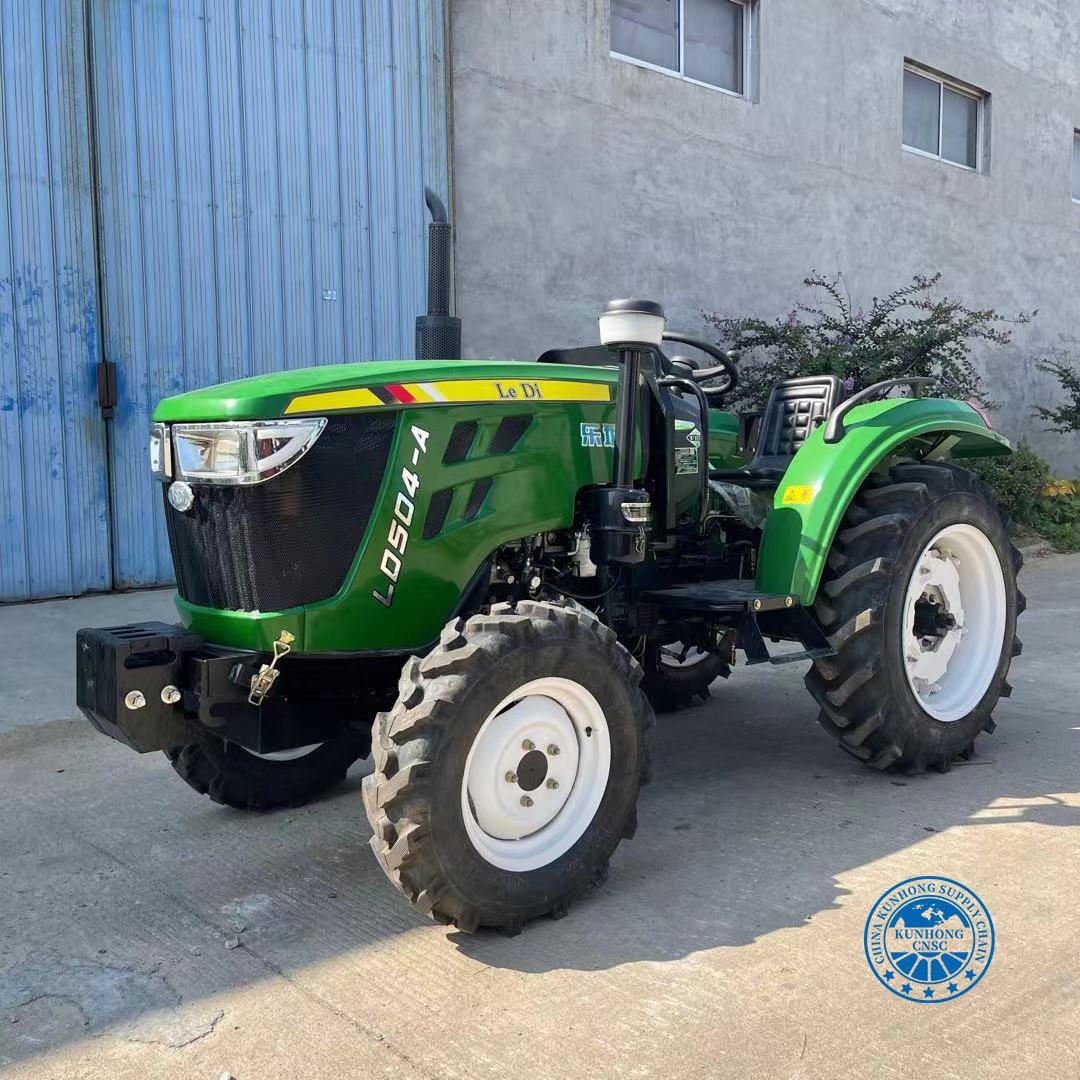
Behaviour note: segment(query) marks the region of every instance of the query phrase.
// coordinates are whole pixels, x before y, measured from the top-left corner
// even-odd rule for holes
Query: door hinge
[[[98,403],[103,419],[112,419],[117,403],[116,376],[116,363],[111,361],[103,360],[97,364],[97,385]]]

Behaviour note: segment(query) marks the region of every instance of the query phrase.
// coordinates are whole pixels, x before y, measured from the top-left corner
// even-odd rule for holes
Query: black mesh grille
[[[332,417],[312,448],[300,461],[277,477],[263,483],[246,487],[197,486],[194,507],[181,514],[165,503],[166,521],[180,595],[190,603],[217,609],[274,612],[331,598],[340,588],[364,536],[383,477],[396,419],[392,413]]]
[[[442,489],[434,494],[431,498],[422,534],[422,539],[428,540],[438,535],[443,529],[452,499],[453,489]]]
[[[476,481],[473,486],[468,499],[463,515],[463,520],[472,520],[477,516],[492,485],[493,480],[490,476]]]
[[[471,447],[476,435],[478,426],[476,421],[458,422],[452,430],[443,458],[444,464],[456,463],[465,459]]]
[[[518,414],[505,416],[500,423],[492,440],[490,448],[490,453],[504,453],[510,451],[517,443],[532,422],[534,416],[527,414]]]

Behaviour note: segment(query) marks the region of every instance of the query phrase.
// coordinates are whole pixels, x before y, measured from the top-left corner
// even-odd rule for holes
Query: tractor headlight
[[[267,421],[177,424],[171,425],[173,473],[179,478],[195,484],[250,485],[263,482],[279,474],[294,464],[309,450],[326,425],[325,417]],[[151,432],[151,461],[154,462],[154,436]],[[162,445],[168,444],[167,433]]]

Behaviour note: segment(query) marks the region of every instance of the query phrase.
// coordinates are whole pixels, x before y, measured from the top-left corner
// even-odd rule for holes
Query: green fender
[[[777,490],[774,505],[767,518],[757,571],[757,586],[766,592],[796,594],[806,606],[814,601],[829,550],[850,503],[868,475],[910,443],[907,452],[926,459],[982,457],[1012,453],[1012,448],[1007,439],[988,429],[979,413],[968,404],[955,400],[926,398],[918,399],[885,399],[856,407],[845,419],[845,434],[839,442],[826,444],[820,426],[796,453]]]

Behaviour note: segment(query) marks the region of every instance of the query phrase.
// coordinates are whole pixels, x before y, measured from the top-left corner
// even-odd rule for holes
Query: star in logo
[[[906,994],[912,993],[912,988],[909,983],[905,983],[901,988],[901,991]]]
[[[970,969],[965,973],[965,977],[969,980],[974,980],[976,977],[976,973]]]
[[[957,993],[958,989],[959,989],[956,983],[950,983],[948,986],[948,991],[953,994]]]
[[[923,993],[925,998],[934,998],[934,992],[931,987],[926,987]]]
[[[886,981],[891,981],[894,977],[894,971],[888,970],[884,973],[884,977]]]

